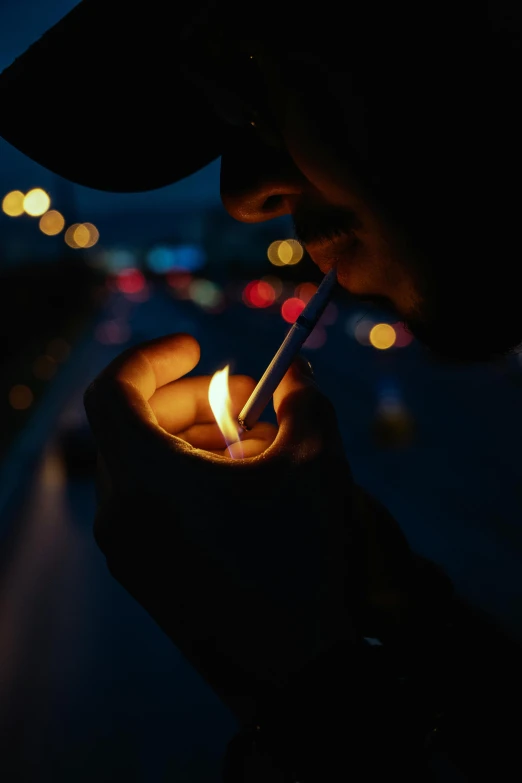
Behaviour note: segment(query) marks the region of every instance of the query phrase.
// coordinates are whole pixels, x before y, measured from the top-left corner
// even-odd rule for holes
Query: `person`
[[[143,9],[114,1],[83,0],[0,76],[0,135],[38,162],[74,182],[103,190],[146,191],[177,181],[221,155],[222,203],[233,217],[248,224],[290,214],[299,240],[323,273],[336,265],[338,281],[353,297],[390,306],[433,355],[451,361],[487,361],[514,351],[522,339],[517,273],[520,157],[518,95],[521,32],[519,5],[502,0],[477,6],[444,0],[420,4],[368,1],[345,6],[343,19],[332,0],[308,7],[269,1],[248,9],[235,1],[210,0],[172,8],[155,1]],[[519,645],[461,600],[442,569],[414,552],[391,514],[355,482],[343,449],[333,408],[318,388],[305,360],[295,362],[273,396],[278,427],[259,422],[245,438],[243,459],[230,459],[207,403],[209,378],[190,374],[199,361],[199,345],[188,333],[164,336],[125,352],[102,372],[85,393],[86,410],[99,450],[99,507],[94,532],[112,574],[146,609],[235,714],[242,728],[226,749],[223,781],[314,782],[338,779],[373,780],[396,774],[409,781],[509,779],[521,729],[514,705],[519,691]],[[230,380],[233,409],[238,414],[255,381],[238,375]]]

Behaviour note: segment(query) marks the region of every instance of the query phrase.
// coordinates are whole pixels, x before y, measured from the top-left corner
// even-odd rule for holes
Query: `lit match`
[[[326,307],[331,296],[337,280],[335,267],[326,274],[317,291],[308,303],[287,334],[284,340],[238,417],[238,422],[241,428],[246,431],[250,430],[258,420],[280,382],[296,357],[300,349],[313,330]]]

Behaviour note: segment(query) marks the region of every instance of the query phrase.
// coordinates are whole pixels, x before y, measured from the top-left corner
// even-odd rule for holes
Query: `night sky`
[[[216,162],[189,178],[174,185],[147,193],[133,194],[111,194],[78,186],[74,187],[76,204],[82,213],[89,213],[92,220],[99,212],[104,214],[126,210],[168,210],[189,205],[210,205],[219,203],[219,162]],[[77,4],[72,0],[3,0],[0,4],[0,71],[5,68],[41,35]],[[19,189],[25,192],[32,187],[45,187],[52,192],[58,178],[26,157],[0,138],[0,196],[12,189]]]

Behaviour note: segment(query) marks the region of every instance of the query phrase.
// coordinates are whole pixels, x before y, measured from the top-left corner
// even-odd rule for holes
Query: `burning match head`
[[[208,394],[210,407],[223,436],[225,440],[229,453],[232,458],[243,455],[237,453],[238,447],[236,446],[233,453],[230,446],[240,441],[240,431],[234,418],[231,411],[231,399],[229,389],[229,365],[226,365],[223,369],[216,372],[210,382]]]

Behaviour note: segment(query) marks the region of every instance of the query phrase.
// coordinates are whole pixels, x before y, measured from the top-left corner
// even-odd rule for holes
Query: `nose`
[[[254,130],[247,129],[235,132],[229,136],[222,154],[220,184],[222,202],[231,216],[240,221],[250,223],[261,222],[292,213],[294,203],[305,190],[307,181],[295,164],[285,148],[275,148],[264,143],[257,137]]]

